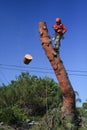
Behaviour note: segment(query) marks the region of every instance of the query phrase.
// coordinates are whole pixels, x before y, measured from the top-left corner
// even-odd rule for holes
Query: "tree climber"
[[[59,51],[60,43],[60,41],[66,31],[67,31],[65,26],[61,23],[61,19],[60,18],[56,18],[56,24],[53,25],[53,28],[55,32],[54,43],[55,41],[55,48],[53,48],[57,51]]]

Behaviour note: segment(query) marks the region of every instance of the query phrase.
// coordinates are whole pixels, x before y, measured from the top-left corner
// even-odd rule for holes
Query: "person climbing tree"
[[[56,24],[53,25],[53,28],[55,32],[55,35],[54,39],[55,45],[54,49],[57,51],[59,51],[60,43],[60,41],[64,34],[67,30],[65,26],[65,24],[64,26],[61,22],[61,19],[60,18],[56,18]]]

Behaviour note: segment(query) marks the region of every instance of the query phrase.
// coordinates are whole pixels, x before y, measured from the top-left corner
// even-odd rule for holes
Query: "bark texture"
[[[76,109],[75,102],[75,94],[72,86],[70,82],[66,71],[62,61],[59,55],[60,54],[56,52],[53,48],[50,36],[48,33],[48,31],[47,26],[45,22],[39,22],[39,26],[40,40],[42,44],[42,46],[45,52],[47,57],[48,57],[49,61],[50,62],[52,66],[56,76],[60,85],[63,97],[63,105],[61,111],[62,109],[62,116],[63,118],[67,116],[67,115],[71,115],[74,116],[75,114],[75,107]]]

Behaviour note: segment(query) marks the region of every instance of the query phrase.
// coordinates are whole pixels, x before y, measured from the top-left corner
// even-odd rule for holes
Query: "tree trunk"
[[[59,55],[53,48],[50,36],[48,33],[48,30],[45,22],[41,22],[40,21],[39,26],[40,40],[42,44],[43,48],[45,51],[47,58],[48,56],[49,62],[50,62],[52,66],[56,76],[59,82],[60,87],[62,92],[63,98],[63,105],[61,110],[62,112],[62,119],[67,116],[71,116],[73,118],[75,115],[75,108],[76,110],[75,101],[75,94],[71,84],[68,77],[67,73],[65,69],[62,61]]]

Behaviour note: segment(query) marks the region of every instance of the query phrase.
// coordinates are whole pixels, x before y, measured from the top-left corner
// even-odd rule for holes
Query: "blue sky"
[[[42,77],[47,76],[54,79],[57,83],[57,80],[52,70],[52,68],[42,48],[39,37],[38,28],[38,23],[42,21],[46,21],[49,32],[52,38],[54,33],[52,27],[55,22],[55,17],[60,17],[62,21],[63,24],[67,27],[67,31],[64,37],[64,40],[61,40],[60,56],[68,73],[69,78],[73,87],[75,91],[78,91],[79,95],[83,102],[87,99],[87,62],[87,25],[87,1],[85,0],[43,0],[0,0],[0,54],[0,86],[2,83],[9,84],[11,80],[15,80],[18,75],[22,72],[28,71],[31,75],[41,76]],[[33,56],[33,58],[32,62],[28,65],[23,64],[22,60],[25,54],[29,53]]]

